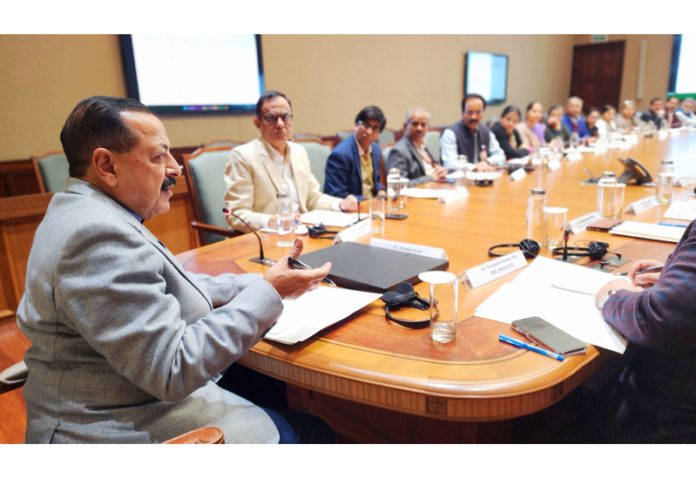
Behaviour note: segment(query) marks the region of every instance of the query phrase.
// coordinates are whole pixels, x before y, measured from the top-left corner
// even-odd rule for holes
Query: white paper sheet
[[[620,353],[624,353],[626,346],[626,339],[604,321],[600,311],[595,306],[595,293],[607,282],[617,278],[616,276],[589,268],[542,257],[539,257],[513,280],[503,285],[477,308],[475,315],[481,317],[510,324],[514,320],[534,316],[538,316],[582,341]]]
[[[674,201],[663,215],[663,218],[688,221],[693,221],[696,217],[696,200],[691,199],[687,201]]]
[[[283,299],[284,309],[277,323],[270,329],[265,338],[274,341],[290,345],[307,339],[327,327],[346,318],[355,312],[379,298],[381,294],[334,287],[322,286],[295,299]]]
[[[346,227],[358,221],[358,213],[347,213],[336,211],[322,210],[316,209],[301,215],[300,220],[302,223],[316,225],[323,223],[325,226],[334,227]],[[361,219],[366,218],[368,214],[366,213],[361,215]]]

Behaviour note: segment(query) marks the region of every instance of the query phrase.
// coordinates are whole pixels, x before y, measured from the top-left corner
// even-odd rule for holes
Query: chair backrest
[[[230,148],[224,146],[211,148],[201,148],[188,155],[184,155],[183,160],[187,182],[193,202],[196,220],[205,223],[224,228],[228,228],[224,215],[222,211],[226,189],[224,178],[224,170],[229,156]],[[207,244],[225,239],[222,235],[203,233],[203,242]]]
[[[321,191],[323,188],[325,177],[325,166],[328,158],[331,152],[331,148],[327,143],[314,140],[301,139],[297,141],[304,147],[307,152],[310,163],[310,168],[312,173],[320,184]]]
[[[66,157],[63,152],[50,152],[40,156],[32,156],[32,161],[40,192],[58,192],[65,190],[65,184],[69,176],[69,165]]]
[[[426,147],[434,158],[440,160],[440,131],[427,131],[425,137]]]
[[[380,145],[386,145],[391,144],[395,142],[395,133],[393,130],[385,128],[380,134],[378,141]]]
[[[341,130],[336,133],[336,135],[339,139],[339,141],[342,141],[350,136],[354,133],[354,130]]]
[[[227,139],[219,139],[217,140],[212,140],[204,144],[203,144],[202,148],[209,148],[226,147],[231,149],[244,143],[233,140]]]
[[[382,146],[382,150],[383,160],[385,164],[387,160],[389,153],[396,143],[392,142],[391,143],[385,144]]]

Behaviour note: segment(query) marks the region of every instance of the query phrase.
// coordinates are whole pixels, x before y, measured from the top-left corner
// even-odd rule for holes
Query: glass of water
[[[421,273],[418,277],[421,281],[429,285],[430,301],[431,338],[434,342],[443,343],[447,343],[455,340],[458,309],[458,298],[459,282],[456,275],[450,272],[440,271],[430,271]]]
[[[372,228],[372,232],[375,234],[383,234],[384,230],[386,210],[386,199],[383,195],[373,198],[369,202],[369,212]]]

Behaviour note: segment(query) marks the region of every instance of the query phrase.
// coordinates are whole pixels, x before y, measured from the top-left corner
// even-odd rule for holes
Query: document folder
[[[327,262],[332,262],[332,267],[328,277],[340,286],[352,289],[374,292],[384,292],[393,288],[400,283],[407,282],[414,284],[419,282],[418,275],[422,272],[433,270],[446,270],[449,264],[447,259],[433,258],[406,252],[393,250],[351,242],[345,242],[302,255],[300,260],[313,267],[318,267]]]

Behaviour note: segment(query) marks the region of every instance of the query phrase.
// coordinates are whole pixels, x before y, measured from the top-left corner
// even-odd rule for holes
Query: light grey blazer
[[[398,168],[403,176],[409,179],[409,186],[412,186],[433,181],[432,177],[425,174],[425,168],[419,152],[405,134],[391,149],[388,156],[386,166],[387,171],[392,168]],[[427,148],[425,149],[437,165],[441,165],[439,158],[435,158]]]
[[[160,442],[200,426],[217,425],[224,430],[226,442],[278,442],[278,432],[269,417],[258,407],[216,385],[212,380],[243,355],[277,319],[282,309],[281,299],[272,286],[256,274],[208,276],[186,273],[161,243],[126,209],[87,182],[71,178],[65,192],[54,195],[34,239],[28,263],[25,293],[17,310],[18,324],[33,344],[24,357],[30,372],[24,391],[27,407],[27,443],[101,442],[134,443]]]

